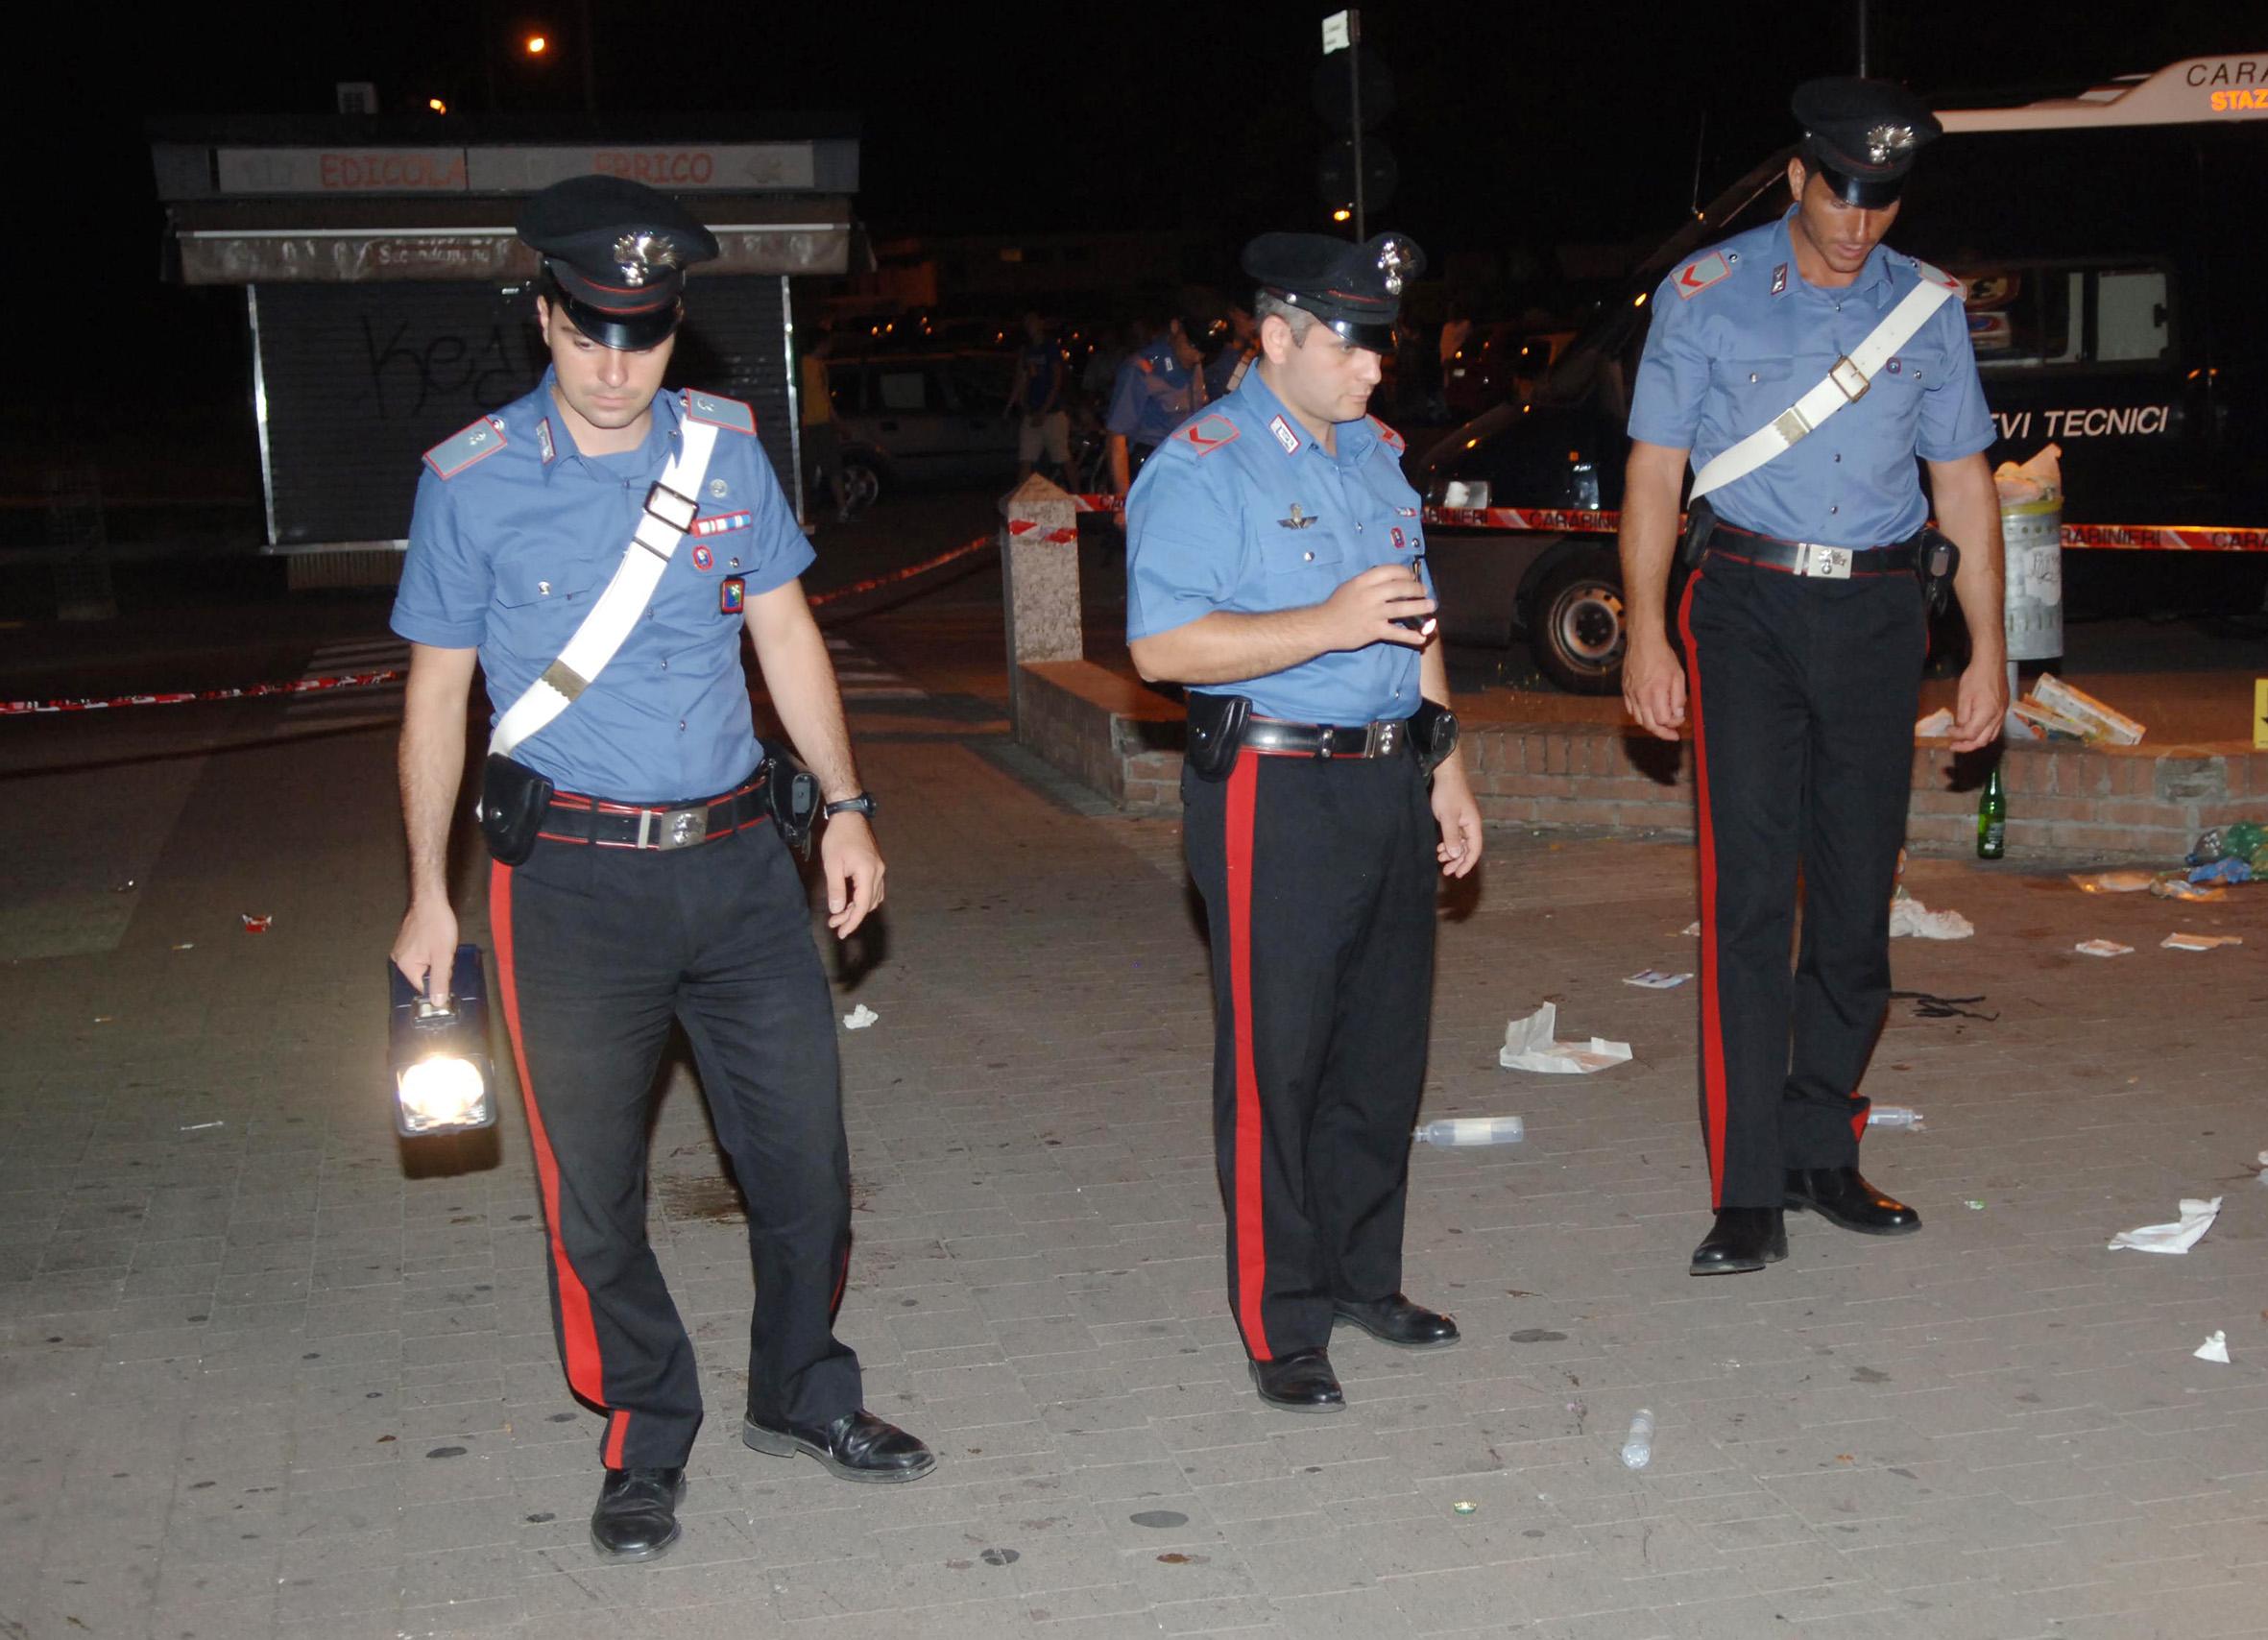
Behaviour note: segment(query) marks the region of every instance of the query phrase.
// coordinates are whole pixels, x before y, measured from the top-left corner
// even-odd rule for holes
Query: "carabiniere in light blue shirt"
[[[1237,388],[1162,444],[1138,477],[1127,498],[1129,640],[1153,636],[1217,612],[1268,613],[1321,604],[1346,580],[1380,564],[1415,563],[1423,552],[1419,496],[1400,470],[1400,437],[1372,417],[1336,424],[1337,454],[1328,453],[1267,387],[1256,366]],[[1260,679],[1204,687],[1203,692],[1246,695],[1262,716],[1339,727],[1411,716],[1419,707],[1419,650],[1383,640],[1353,651],[1328,653]]]
[[[629,547],[644,497],[674,453],[681,424],[693,416],[721,427],[700,489],[698,519],[673,553],[646,611],[605,669],[562,714],[516,749],[515,758],[550,779],[559,789],[627,803],[675,802],[715,795],[743,783],[760,759],[739,651],[744,604],[795,579],[814,559],[742,402],[696,391],[664,391],[654,399],[651,428],[641,448],[616,455],[580,455],[552,397],[549,370],[536,389],[434,447],[422,473],[392,629],[414,643],[477,649],[495,714],[519,698],[575,633]]]
[[[1925,278],[1945,279],[1936,268],[1877,245],[1849,287],[1809,285],[1798,271],[1790,237],[1796,206],[1779,220],[1734,236],[1675,270],[1653,293],[1650,331],[1638,369],[1628,430],[1634,440],[1690,451],[1693,470],[1783,413],[1876,327],[1894,304]],[[1948,462],[1987,449],[1996,435],[1977,373],[1961,301],[1944,301],[1873,378],[1868,391],[1772,461],[1714,492],[1709,499],[1721,518],[1740,527],[1787,540],[1856,548],[1888,545],[1909,538],[1929,515],[1915,458]]]

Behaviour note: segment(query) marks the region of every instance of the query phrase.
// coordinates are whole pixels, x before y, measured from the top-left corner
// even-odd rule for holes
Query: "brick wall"
[[[2010,744],[1998,751],[2009,795],[2009,853],[2035,856],[2179,861],[2201,830],[2243,818],[2268,818],[2268,754],[2230,748],[2147,745],[2127,750]],[[1485,821],[1542,829],[1607,830],[1690,839],[1695,832],[1690,742],[1666,742],[1604,725],[1469,724],[1463,737],[1467,768]],[[1171,813],[1179,806],[1179,706],[1086,662],[1025,667],[1023,738],[1050,762],[1136,812]],[[1991,767],[1990,754],[1955,756],[1941,746],[1917,746],[1913,758],[1909,839],[1917,849],[1943,853],[1973,847],[1978,792]]]

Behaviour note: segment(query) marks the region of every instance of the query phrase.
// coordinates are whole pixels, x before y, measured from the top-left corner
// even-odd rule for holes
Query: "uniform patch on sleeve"
[[[753,408],[742,401],[696,390],[688,390],[684,397],[684,408],[688,419],[752,435],[757,431]]]
[[[1374,415],[1367,418],[1385,444],[1398,455],[1406,450],[1406,442],[1400,434]]]
[[[1175,438],[1188,444],[1201,456],[1234,442],[1242,432],[1236,423],[1224,415],[1211,414],[1200,418],[1176,433]]]
[[[1724,253],[1713,252],[1680,269],[1676,277],[1676,286],[1681,300],[1686,300],[1728,277],[1731,270]]]
[[[426,451],[423,459],[439,477],[446,480],[505,446],[507,443],[501,422],[493,417],[483,417]]]

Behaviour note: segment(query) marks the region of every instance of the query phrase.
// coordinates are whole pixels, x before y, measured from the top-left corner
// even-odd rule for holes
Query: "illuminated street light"
[[[427,107],[429,110],[437,114],[445,114],[448,111],[446,103],[442,98],[434,97],[428,99]]]
[[[529,36],[524,42],[525,52],[531,56],[541,56],[546,52],[549,42],[543,34]]]
[[[1332,220],[1336,223],[1344,223],[1351,219],[1352,211],[1347,207],[1342,206],[1335,209],[1332,214]]]

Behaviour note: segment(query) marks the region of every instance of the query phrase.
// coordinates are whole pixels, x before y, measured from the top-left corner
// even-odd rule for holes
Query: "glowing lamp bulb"
[[[477,1116],[486,1095],[486,1081],[479,1067],[468,1059],[437,1056],[412,1065],[401,1072],[397,1094],[404,1116],[413,1128],[460,1127],[468,1124]]]
[[[542,56],[548,48],[548,39],[541,34],[528,36],[524,43],[527,54],[531,56]]]

